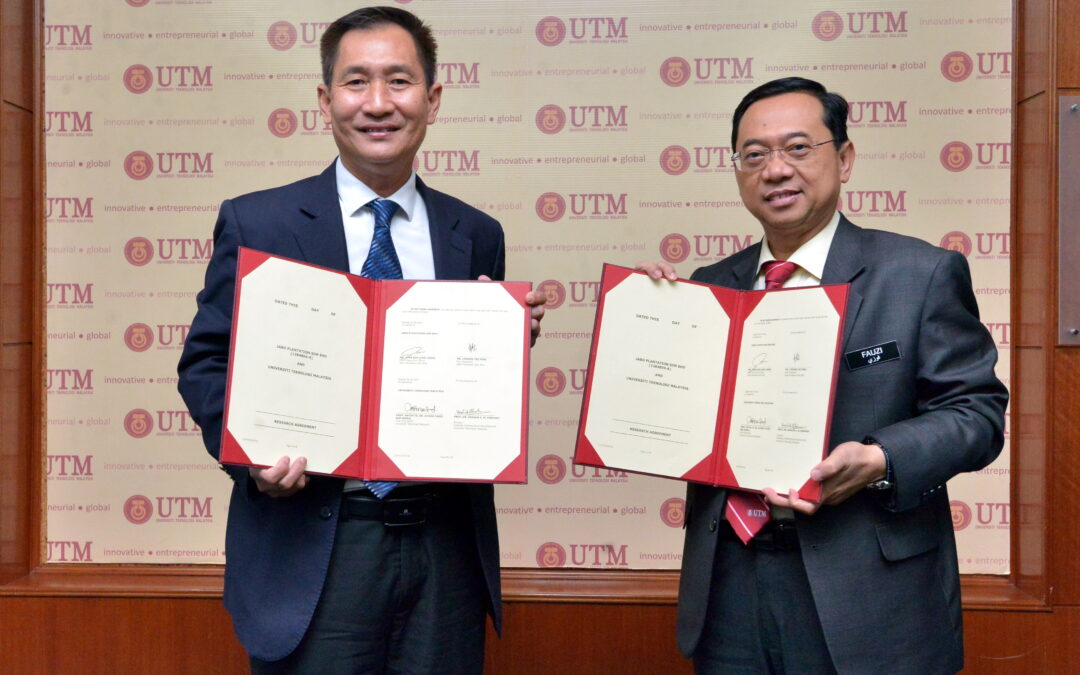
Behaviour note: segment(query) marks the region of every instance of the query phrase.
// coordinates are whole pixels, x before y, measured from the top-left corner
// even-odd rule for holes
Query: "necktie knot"
[[[391,200],[385,199],[374,199],[366,205],[371,208],[375,216],[375,224],[376,228],[383,227],[389,227],[392,218],[394,214],[399,208],[399,204]]]
[[[797,268],[796,264],[789,261],[782,261],[772,260],[763,264],[764,275],[765,279],[765,290],[771,290],[781,288],[786,281],[794,272]]]

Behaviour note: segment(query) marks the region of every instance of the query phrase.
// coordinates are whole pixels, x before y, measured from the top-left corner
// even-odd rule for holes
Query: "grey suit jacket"
[[[872,437],[888,450],[896,479],[896,492],[888,502],[864,490],[838,506],[823,506],[814,516],[797,518],[802,557],[834,666],[842,673],[891,672],[904,673],[956,672],[963,665],[959,576],[949,502],[944,483],[959,472],[978,470],[993,461],[1002,448],[1007,390],[993,373],[998,351],[980,319],[965,257],[907,236],[859,228],[842,217],[826,261],[822,283],[851,283],[841,353],[895,341],[902,357],[854,370],[840,363],[829,447]],[[724,528],[725,490],[692,484],[688,489],[687,522],[678,613],[677,637],[680,650],[688,657],[695,651],[704,626],[718,533]],[[696,270],[691,279],[733,288],[749,289],[753,286],[760,243],[715,264]]]

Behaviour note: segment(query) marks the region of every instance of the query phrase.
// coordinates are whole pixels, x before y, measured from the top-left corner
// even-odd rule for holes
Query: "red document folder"
[[[818,500],[821,486],[809,478],[809,470],[827,454],[831,414],[849,285],[835,285],[762,291],[742,291],[688,281],[655,281],[629,268],[604,265],[574,462],[757,492],[769,486],[778,490],[798,489],[803,499]]]
[[[526,446],[530,329],[530,313],[524,299],[532,284],[520,282],[373,280],[241,247],[239,253],[220,461],[251,466],[270,466],[283,456],[308,458],[308,473],[372,480],[436,480],[525,483],[527,474]]]

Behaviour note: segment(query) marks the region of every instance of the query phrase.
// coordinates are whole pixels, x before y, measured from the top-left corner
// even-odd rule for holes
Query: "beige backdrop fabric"
[[[851,100],[850,132],[859,156],[841,200],[841,210],[859,225],[911,234],[967,254],[984,319],[1002,350],[998,374],[1008,382],[1011,5],[1006,0],[941,2],[741,2],[397,0],[436,27],[445,91],[441,113],[418,157],[418,172],[429,183],[498,217],[506,229],[508,279],[533,281],[550,299],[543,336],[532,352],[530,484],[497,488],[503,561],[509,567],[678,568],[681,554],[684,484],[571,464],[601,264],[667,258],[683,275],[754,243],[762,230],[740,204],[729,158],[730,114],[740,97],[757,84],[789,74],[817,78]],[[177,393],[175,367],[201,286],[220,200],[318,173],[336,156],[332,139],[317,110],[318,38],[327,22],[355,8],[352,3],[230,0],[118,0],[108,3],[46,2],[46,89],[48,340],[48,559],[53,562],[136,563],[220,563],[229,483],[203,451],[199,434]],[[962,570],[974,573],[1008,573],[1009,463],[1007,451],[990,469],[951,482]]]

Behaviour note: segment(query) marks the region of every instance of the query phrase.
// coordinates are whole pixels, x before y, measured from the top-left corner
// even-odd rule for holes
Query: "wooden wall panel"
[[[1050,520],[1063,525],[1053,529],[1054,548],[1062,554],[1054,556],[1050,575],[1054,582],[1052,601],[1056,604],[1080,605],[1080,556],[1075,555],[1080,549],[1080,529],[1075,527],[1080,509],[1080,420],[1080,349],[1073,347],[1058,348],[1055,356],[1053,437],[1055,450],[1052,467],[1055,480]]]
[[[1015,220],[1022,229],[1019,240],[1023,245],[1012,246],[1013,282],[1013,344],[1020,346],[1047,345],[1046,323],[1051,302],[1046,269],[1052,247],[1052,202],[1047,199],[1047,187],[1052,181],[1052,139],[1048,121],[1050,95],[1043,93],[1018,105],[1015,112],[1014,169],[1020,179],[1015,184],[1013,211]]]
[[[3,52],[0,58],[0,88],[3,100],[19,106],[27,110],[33,110],[36,90],[40,82],[35,67],[38,52],[34,43],[39,34],[35,25],[36,7],[38,3],[31,0],[4,0],[0,5],[0,41]]]
[[[1064,88],[1080,88],[1080,49],[1077,44],[1080,34],[1080,0],[1057,0],[1056,34],[1057,52],[1057,86]]]
[[[1017,99],[1022,101],[1040,92],[1045,92],[1049,86],[1051,45],[1050,16],[1052,9],[1051,0],[1028,0],[1024,12],[1017,12],[1015,17],[1016,55]]]

